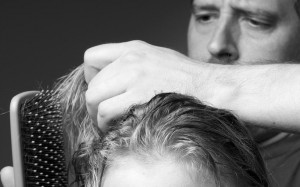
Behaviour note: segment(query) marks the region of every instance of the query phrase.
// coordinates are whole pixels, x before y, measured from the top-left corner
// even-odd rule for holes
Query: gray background
[[[29,90],[35,90],[41,88],[49,88],[55,80],[83,62],[83,55],[85,50],[90,47],[104,43],[115,42],[120,42],[137,39],[146,41],[152,44],[167,47],[186,53],[186,33],[190,10],[190,1],[186,0],[113,0],[92,1],[86,0],[69,1],[56,0],[46,1],[42,0],[18,2],[16,1],[2,1],[0,3],[0,65],[0,145],[1,149],[0,164],[0,169],[4,166],[12,164],[10,141],[9,114],[9,103],[11,98],[18,93]]]

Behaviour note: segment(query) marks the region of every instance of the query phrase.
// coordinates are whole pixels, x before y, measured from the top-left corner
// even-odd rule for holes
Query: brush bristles
[[[42,91],[29,100],[25,101],[21,108],[21,120],[22,126],[21,128],[23,144],[23,151],[24,155],[23,159],[24,163],[25,180],[26,186],[34,187],[35,186],[43,187],[50,186],[56,187],[63,186],[67,186],[67,176],[64,152],[62,121],[62,115],[59,103],[57,103],[52,91]]]

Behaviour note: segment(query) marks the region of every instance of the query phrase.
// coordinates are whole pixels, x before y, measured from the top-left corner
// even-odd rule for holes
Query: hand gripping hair
[[[87,87],[84,82],[82,67],[79,67],[58,84],[57,93],[60,97],[64,106],[66,127],[69,133],[71,145],[72,161],[75,171],[77,183],[89,187],[101,186],[105,179],[105,175],[115,161],[126,156],[133,156],[143,161],[151,163],[164,158],[168,158],[184,167],[194,175],[200,174],[204,168],[214,179],[216,186],[220,186],[229,179],[237,181],[242,180],[247,186],[269,186],[267,174],[263,160],[255,143],[245,127],[234,115],[227,111],[211,107],[203,104],[198,100],[192,97],[175,93],[166,93],[158,94],[147,103],[133,106],[119,119],[115,119],[106,134],[101,133],[86,112],[84,94]]]

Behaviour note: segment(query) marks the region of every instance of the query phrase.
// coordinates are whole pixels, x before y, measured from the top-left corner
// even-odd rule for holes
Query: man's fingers
[[[104,101],[98,106],[98,114],[97,119],[99,128],[104,132],[106,132],[109,125],[112,120],[122,116],[129,108],[130,107],[135,104],[140,104],[146,102],[147,99],[136,95],[132,95],[131,93],[127,92],[125,93],[120,95]]]
[[[4,187],[15,187],[14,182],[14,176],[13,167],[9,166],[5,167],[1,170],[1,180]]]
[[[84,57],[84,61],[85,67],[84,65],[85,76],[86,82],[89,83],[96,74],[103,68],[120,57],[121,55],[125,54],[129,51],[136,49],[138,46],[139,48],[143,45],[145,45],[145,42],[137,41],[129,41],[131,42],[115,43],[105,44],[97,46],[90,48],[85,52]]]
[[[124,45],[116,44],[105,44],[101,45],[90,48],[85,52],[84,57],[84,71],[86,82],[89,83],[92,79],[99,71],[112,62],[118,58],[122,53],[122,46]]]
[[[94,120],[95,122],[97,118],[98,106],[101,102],[102,102],[113,97],[117,96],[126,92],[130,76],[126,76],[124,79],[124,76],[119,75],[117,76],[112,78],[108,80],[102,81],[95,81],[99,84],[96,84],[90,87],[89,88],[86,92],[86,102],[88,111],[90,115]],[[97,79],[97,77],[94,78]]]

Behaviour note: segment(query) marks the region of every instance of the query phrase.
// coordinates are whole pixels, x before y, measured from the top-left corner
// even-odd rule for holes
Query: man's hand
[[[85,54],[85,78],[89,85],[86,93],[87,107],[89,114],[97,121],[100,128],[105,132],[108,122],[112,119],[119,116],[124,112],[132,105],[146,102],[156,94],[163,92],[176,92],[193,96],[208,104],[218,108],[228,109],[238,116],[242,120],[250,124],[254,124],[262,126],[291,131],[300,132],[300,117],[299,113],[300,103],[299,97],[300,93],[300,68],[299,64],[281,64],[259,65],[225,65],[204,63],[195,61],[179,53],[169,49],[155,46],[139,41],[134,41],[125,43],[100,45],[87,50]]]
[[[3,185],[3,187],[15,187],[14,182],[14,175],[13,168],[9,166],[5,167],[1,170],[1,181]]]
[[[196,63],[191,59],[175,51],[165,48],[155,46],[139,41],[130,42],[115,44],[106,44],[94,47],[87,50],[84,57],[85,65],[85,77],[88,84],[88,89],[86,93],[87,107],[90,115],[97,121],[100,128],[105,131],[107,123],[112,119],[119,116],[127,110],[131,105],[146,102],[156,94],[163,92],[175,92],[192,95],[197,92],[195,91],[196,85],[201,83],[201,79],[197,78],[203,71],[199,70],[199,66],[204,66],[204,64]]]

